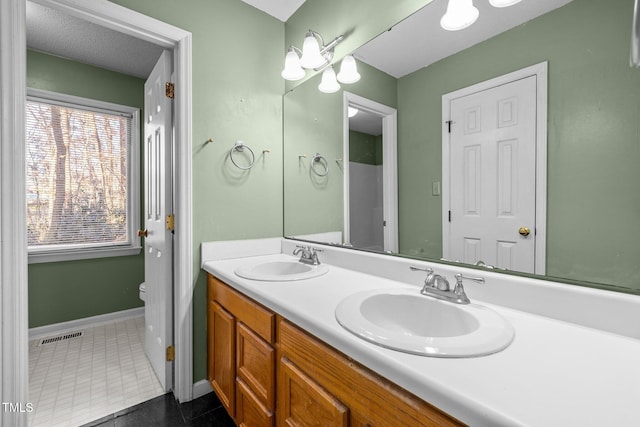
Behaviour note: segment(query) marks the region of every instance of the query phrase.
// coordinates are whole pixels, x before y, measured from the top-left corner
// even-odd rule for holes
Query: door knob
[[[148,230],[146,229],[142,230],[138,230],[137,233],[138,237],[145,237],[145,239],[148,235]]]
[[[519,234],[524,237],[527,237],[531,232],[530,228],[526,227],[520,227],[518,231]]]

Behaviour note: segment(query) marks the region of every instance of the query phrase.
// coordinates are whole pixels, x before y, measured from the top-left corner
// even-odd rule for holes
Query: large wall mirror
[[[640,219],[640,119],[640,72],[628,66],[634,1],[564,0],[522,1],[508,8],[492,8],[486,0],[474,1],[481,15],[474,25],[460,32],[446,32],[438,26],[448,2],[436,0],[354,52],[363,79],[343,89],[397,110],[397,231],[398,255],[442,261],[447,250],[447,215],[452,203],[450,186],[459,178],[471,184],[485,181],[476,179],[464,162],[442,167],[449,155],[443,130],[449,118],[443,116],[443,99],[464,89],[542,64],[547,84],[546,100],[532,102],[547,104],[543,125],[523,132],[535,141],[545,141],[543,157],[531,151],[533,175],[525,180],[531,185],[511,194],[541,193],[543,211],[534,212],[533,227],[523,223],[511,230],[515,241],[538,235],[544,250],[537,267],[512,270],[540,274],[557,280],[640,294],[640,230],[636,225]],[[284,173],[285,179],[284,236],[344,244],[355,243],[345,240],[344,162],[357,162],[363,150],[347,159],[344,152],[345,94],[324,94],[317,91],[318,75],[284,95]],[[391,36],[405,26],[411,31],[435,27],[427,41],[415,35],[418,47]],[[312,171],[313,157],[317,152],[327,160],[329,173],[321,178]],[[354,135],[355,144],[362,147],[365,139],[372,140],[372,153],[364,156],[375,161],[376,138]],[[472,262],[478,258],[447,255],[450,261]],[[527,108],[516,106],[507,111],[521,118]],[[490,189],[476,188],[477,200],[485,200]],[[468,126],[464,114],[451,126]],[[481,260],[505,268],[504,260]],[[473,111],[473,102],[461,106],[463,112]],[[539,80],[532,81],[528,90],[539,90]],[[498,158],[501,154],[495,152],[484,157]],[[517,162],[511,169],[524,169]],[[538,138],[542,128],[546,138]],[[491,229],[487,224],[476,228]]]

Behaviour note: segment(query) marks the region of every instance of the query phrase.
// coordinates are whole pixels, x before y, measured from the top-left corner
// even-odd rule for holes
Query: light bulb
[[[324,93],[332,93],[336,92],[340,89],[340,85],[338,83],[336,79],[336,74],[333,67],[329,67],[324,71],[322,75],[321,82],[318,87],[319,90]]]
[[[303,43],[302,56],[300,59],[300,65],[307,69],[312,69],[321,67],[327,62],[325,58],[321,55],[320,51],[320,47],[318,41],[314,35],[310,30],[306,35]]]
[[[449,0],[446,13],[442,18],[440,22],[443,29],[450,31],[457,31],[468,27],[476,21],[479,15],[478,9],[473,6],[472,0]]]
[[[343,59],[341,63],[340,71],[337,75],[338,81],[345,84],[351,84],[356,82],[360,80],[360,75],[357,70],[357,64],[355,58],[351,55],[346,55]]]
[[[493,6],[498,8],[511,6],[515,4],[520,2],[522,0],[489,0],[489,3]]]
[[[287,80],[294,81],[302,79],[306,74],[300,65],[300,60],[297,54],[293,48],[289,48],[285,58],[285,66],[281,74],[282,77]]]

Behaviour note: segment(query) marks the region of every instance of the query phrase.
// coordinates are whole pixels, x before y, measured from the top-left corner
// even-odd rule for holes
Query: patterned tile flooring
[[[29,341],[29,399],[35,410],[29,414],[29,427],[71,427],[81,425],[164,394],[144,351],[144,317],[137,317],[84,329],[81,337],[40,345],[41,338]]]

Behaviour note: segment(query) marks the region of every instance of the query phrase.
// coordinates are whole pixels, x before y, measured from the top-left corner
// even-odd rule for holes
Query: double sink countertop
[[[226,259],[206,255],[212,252],[203,250],[202,267],[242,293],[262,304],[343,353],[412,393],[469,425],[478,426],[640,426],[640,340],[635,338],[474,299],[473,292],[467,291],[473,303],[487,306],[500,314],[511,323],[515,330],[515,340],[504,350],[488,356],[461,358],[442,358],[413,355],[380,347],[359,338],[342,328],[336,320],[334,311],[340,301],[353,293],[366,290],[399,288],[412,289],[419,293],[424,276],[414,275],[414,284],[365,273],[367,263],[395,262],[376,254],[347,252],[348,257],[363,257],[358,263],[358,271],[331,264],[331,260],[343,256],[344,249],[324,248],[327,252],[338,251],[327,257],[328,273],[318,277],[298,281],[270,282],[245,279],[234,274],[236,268],[251,263],[298,259],[282,252],[256,256],[256,250],[246,252],[251,256],[244,257],[234,241],[234,249],[226,252],[239,254],[237,258]],[[621,296],[627,312],[629,304],[640,304],[640,297]],[[485,275],[487,283],[506,279],[488,271]],[[289,253],[292,245],[282,241],[282,251]],[[603,304],[603,309],[610,309],[611,304]],[[635,320],[640,324],[640,309]],[[572,301],[566,300],[568,311]],[[398,259],[403,265],[409,261]]]

